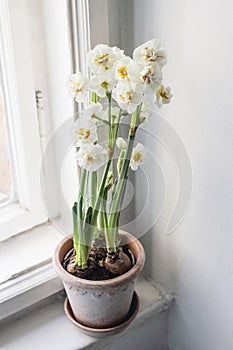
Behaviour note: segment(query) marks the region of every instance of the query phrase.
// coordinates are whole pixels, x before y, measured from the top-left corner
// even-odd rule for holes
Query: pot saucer
[[[100,338],[110,335],[113,335],[118,333],[124,329],[125,328],[129,326],[136,316],[139,310],[139,298],[136,292],[134,292],[132,301],[130,309],[128,313],[124,319],[121,323],[112,327],[106,328],[94,328],[86,326],[77,321],[74,316],[69,302],[68,298],[65,299],[64,306],[65,312],[70,321],[75,325],[79,327],[81,331],[90,336]]]

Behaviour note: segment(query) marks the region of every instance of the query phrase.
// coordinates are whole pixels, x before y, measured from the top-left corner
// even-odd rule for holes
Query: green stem
[[[79,189],[78,200],[81,196],[84,197],[85,193],[85,188],[87,176],[87,170],[83,168],[81,168],[80,176]]]
[[[95,92],[92,92],[92,102],[97,103],[98,102],[98,98]]]
[[[93,213],[91,223],[91,225],[96,226],[99,209],[102,197],[105,189],[106,181],[108,175],[108,171],[109,171],[112,159],[113,158],[110,158],[107,163],[105,167],[104,173],[102,177],[102,179],[96,200],[95,204],[93,208]]]
[[[92,207],[92,211],[93,209],[96,201],[97,189],[97,171],[92,171],[90,175],[91,187],[90,189],[91,193],[90,192],[91,197],[90,206]],[[97,237],[97,227],[96,227],[93,233],[93,239]]]
[[[92,215],[90,223],[87,228],[89,232],[90,241],[93,239],[96,226],[97,226],[97,220],[101,203],[103,199],[105,189],[106,185],[106,182],[109,170],[112,162],[113,152],[115,146],[116,140],[114,136],[112,139],[111,133],[112,135],[111,120],[111,94],[107,94],[107,95],[109,102],[108,118],[110,123],[108,131],[109,135],[108,143],[109,151],[109,159],[105,167],[104,173],[103,174],[102,179],[96,199],[93,209]],[[119,118],[117,119],[120,119],[120,115]]]
[[[110,251],[114,251],[116,250],[118,230],[119,216],[120,211],[123,199],[126,186],[126,182],[128,170],[132,153],[134,141],[138,125],[138,122],[140,114],[141,106],[139,106],[136,111],[132,116],[129,133],[128,138],[128,143],[124,159],[122,163],[121,169],[118,181],[114,192],[112,201],[112,205],[110,209],[110,213],[108,225],[110,231],[113,231],[113,239],[114,243],[113,247],[110,247]]]
[[[96,200],[93,209],[91,213],[90,220],[87,222],[85,222],[85,226],[84,231],[86,235],[87,238],[88,236],[87,248],[87,252],[89,255],[90,247],[91,243],[94,237],[96,228],[97,226],[97,220],[99,212],[100,205],[103,197],[104,191],[109,169],[111,164],[112,159],[110,158],[107,163],[105,167],[104,173],[102,177],[102,179]]]
[[[78,203],[77,204],[77,221],[78,239],[78,243],[77,247],[76,254],[75,264],[79,266],[79,267],[83,269],[87,267],[87,257],[86,252],[87,254],[87,249],[85,237],[84,232],[84,227],[83,223],[82,214],[83,197],[80,197],[80,199]]]
[[[84,229],[83,221],[84,217],[84,203],[83,199],[85,194],[85,190],[87,177],[87,172],[85,169],[81,169],[80,174],[79,192],[78,197],[78,201],[74,203],[73,210],[73,218],[74,234],[73,232],[74,238],[74,245],[76,253],[76,255],[75,264],[79,266],[80,268],[84,268],[87,267],[86,246],[85,244]]]
[[[119,129],[120,121],[122,113],[122,111],[120,108],[117,120],[117,124],[115,134],[115,141],[117,138]]]
[[[101,203],[100,220],[100,226],[101,232],[103,232],[105,237],[105,233],[107,228],[107,222],[108,224],[106,209],[107,211],[106,205],[108,193],[108,191],[105,187],[105,189]]]
[[[94,227],[94,230],[92,226],[90,226],[90,225],[92,217],[92,213],[93,211],[92,207],[89,207],[86,214],[84,228],[85,239],[86,247],[86,259],[88,259],[90,250],[91,248],[91,243],[93,239],[96,232],[96,227]]]
[[[107,125],[109,125],[109,122],[101,118],[96,115],[91,116],[95,119],[100,121]]]
[[[124,159],[125,154],[125,150],[121,150],[117,164],[117,168],[118,174],[119,177],[122,167],[122,166]]]
[[[77,252],[79,248],[79,245],[78,240],[79,242],[78,235],[78,229],[77,212],[77,206],[78,206],[77,202],[75,202],[72,209],[73,221],[73,238],[75,251]]]
[[[92,208],[93,208],[96,201],[96,197],[97,183],[97,171],[93,171],[93,173],[92,171],[90,175],[91,187],[91,204]]]
[[[112,148],[110,142],[112,142],[108,139],[109,144],[108,145],[110,149],[109,150],[109,159],[105,167],[104,173],[103,174],[102,179],[98,193],[95,203],[93,207],[93,212],[92,216],[91,223],[92,226],[96,226],[99,209],[104,192],[106,184],[106,182],[109,170],[111,165],[112,159]],[[109,102],[109,107],[108,116],[109,122],[111,125],[111,94],[107,94],[107,95]],[[110,136],[110,134],[111,129],[109,126],[109,130],[108,131]]]
[[[110,152],[112,151],[114,142],[113,133],[114,128],[114,124],[112,123],[111,108],[111,94],[110,94],[108,95],[107,95],[109,103],[108,104],[108,124],[109,122],[108,129],[108,145]]]

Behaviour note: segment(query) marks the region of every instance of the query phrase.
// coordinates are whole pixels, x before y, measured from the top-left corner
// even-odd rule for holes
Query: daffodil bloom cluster
[[[98,99],[111,95],[111,99],[117,102],[118,107],[112,107],[112,119],[116,121],[119,113],[119,109],[126,113],[131,114],[135,112],[138,106],[140,106],[140,114],[138,118],[138,124],[140,125],[146,122],[150,117],[152,113],[152,107],[150,102],[154,100],[155,104],[159,107],[170,102],[172,95],[169,87],[162,86],[162,70],[167,61],[166,52],[163,46],[157,39],[153,39],[136,48],[133,53],[133,59],[125,55],[123,51],[115,47],[111,47],[102,44],[98,45],[87,54],[87,61],[91,76],[89,80],[79,72],[69,76],[69,90],[73,98],[78,102],[82,102],[87,100],[89,92],[95,93]],[[94,150],[93,146],[98,140],[96,120],[108,120],[108,111],[103,112],[100,102],[92,105],[84,111],[83,115],[76,124],[77,141],[76,146],[81,147],[85,144],[85,153],[80,149],[77,157],[79,165],[91,171],[93,171],[101,167],[106,159],[106,151],[102,149],[103,157],[91,157],[89,163],[83,162],[81,156],[86,157],[86,149],[90,144],[90,152]],[[91,117],[95,114],[95,120]]]
[[[76,155],[76,158],[80,167],[85,169],[91,172],[99,169],[107,160],[107,150],[97,143],[98,139],[97,124],[97,119],[103,120],[104,113],[102,109],[102,105],[99,103],[92,103],[80,116],[75,123],[75,127],[76,139],[75,146],[80,148],[79,149]]]
[[[163,85],[163,75],[162,71],[167,61],[166,51],[158,39],[153,39],[141,45],[134,50],[132,58],[126,55],[121,49],[102,44],[98,45],[87,53],[87,63],[90,77],[86,77],[80,72],[70,75],[68,81],[68,89],[76,102],[83,102],[87,104],[92,96],[92,101],[75,122],[75,145],[78,149],[76,154],[76,158],[81,171],[79,198],[73,209],[75,215],[81,215],[78,220],[82,220],[82,225],[77,224],[83,238],[87,223],[92,226],[97,226],[98,222],[101,229],[105,231],[106,244],[109,252],[115,252],[116,250],[119,215],[124,194],[126,181],[129,167],[134,171],[143,164],[146,155],[146,151],[143,145],[139,143],[134,147],[136,132],[138,127],[148,121],[152,114],[152,107],[153,103],[159,108],[164,104],[168,104],[172,97],[170,88]],[[127,140],[119,136],[120,125],[122,118],[126,115],[130,115],[131,120]],[[83,267],[85,263],[83,247],[80,243],[80,237],[75,237],[79,243],[76,248],[78,251],[77,264]],[[108,133],[107,143],[103,146],[99,140],[98,129],[100,125],[106,126]],[[97,171],[105,164],[101,181],[97,180]],[[114,158],[118,148],[117,174],[114,174]],[[112,191],[110,203],[107,214],[106,204],[110,191]],[[88,196],[92,200],[87,202],[85,190],[92,188]],[[74,221],[74,232],[78,231]],[[92,181],[91,185],[87,186],[87,181]],[[86,240],[83,245],[87,246]]]

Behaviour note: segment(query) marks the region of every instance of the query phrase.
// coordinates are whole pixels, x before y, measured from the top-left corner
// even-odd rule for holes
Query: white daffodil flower
[[[155,39],[148,41],[145,43],[136,48],[133,53],[133,59],[138,62],[142,62],[148,64],[154,64],[156,61],[159,65],[161,69],[164,65],[165,65],[167,61],[165,49],[164,48],[158,39]]]
[[[147,65],[140,63],[135,63],[129,68],[128,73],[130,81],[135,91],[136,90],[140,90],[145,93],[152,93],[157,90],[161,83],[162,79],[162,73],[160,68],[158,64],[156,63],[152,65]]]
[[[133,148],[132,154],[130,162],[130,166],[133,171],[136,171],[141,164],[142,164],[144,160],[146,155],[146,151],[144,146],[143,145],[139,143],[136,147]]]
[[[100,97],[105,97],[107,92],[111,91],[115,86],[116,81],[111,73],[107,71],[105,74],[98,74],[93,76],[90,81],[90,90],[94,92]]]
[[[107,150],[102,147],[103,146],[97,144],[97,145],[90,144],[88,145],[83,145],[79,150],[76,155],[76,158],[80,167],[85,169],[91,172],[94,171],[98,170],[107,160],[108,156],[108,154]]]
[[[91,119],[94,115],[101,116],[103,112],[103,108],[101,104],[98,102],[94,103],[93,101],[92,103],[90,103],[88,107],[83,111],[82,118]]]
[[[132,87],[129,83],[123,81],[119,81],[113,91],[112,94],[113,99],[117,101],[121,109],[126,110],[129,114],[133,113],[136,109],[137,107],[142,101],[143,96],[141,91],[134,91]]]
[[[171,91],[170,87],[165,87],[162,85],[161,85],[156,93],[155,98],[155,102],[159,108],[161,108],[163,104],[166,104],[170,103],[171,99],[173,96],[171,92]]]
[[[75,128],[77,136],[77,140],[75,144],[77,147],[81,147],[84,144],[92,144],[98,140],[97,128],[95,122],[91,119],[82,117],[76,121],[75,124]]]
[[[116,62],[114,66],[114,71],[116,80],[121,81],[119,80],[123,80],[128,81],[129,79],[128,74],[128,70],[130,66],[132,66],[133,61],[132,60],[130,57],[125,56],[125,57]]]
[[[122,151],[126,150],[127,146],[127,142],[121,137],[118,137],[116,143],[117,147]]]
[[[93,73],[97,73],[104,72],[111,69],[117,59],[117,54],[115,53],[114,52],[112,48],[107,45],[102,44],[98,44],[94,49],[89,51],[87,54],[87,61],[88,65]]]
[[[98,118],[104,119],[104,113],[102,105],[98,102],[94,103],[95,102],[91,103],[90,104],[82,113],[82,114],[81,118],[88,119],[92,119],[92,121],[96,123]],[[96,120],[95,118],[96,116]]]
[[[87,78],[80,72],[77,72],[74,74],[69,75],[68,80],[68,89],[71,94],[72,98],[73,98],[78,102],[83,102],[87,96],[88,86],[89,83]]]

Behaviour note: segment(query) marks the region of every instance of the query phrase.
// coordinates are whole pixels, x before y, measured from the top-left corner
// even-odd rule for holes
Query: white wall
[[[157,229],[153,229],[143,238],[147,251],[152,253],[147,260],[147,270],[153,278],[160,281],[166,288],[175,293],[176,301],[170,316],[170,333],[169,338],[170,350],[231,350],[233,346],[233,225],[232,211],[233,207],[232,185],[233,159],[232,155],[233,123],[232,115],[233,107],[232,93],[233,89],[233,66],[232,55],[233,31],[232,24],[233,4],[231,0],[214,1],[206,0],[178,0],[170,1],[134,0],[134,46],[154,37],[159,37],[166,46],[169,56],[168,64],[165,68],[165,79],[172,87],[174,94],[173,102],[163,109],[162,113],[179,134],[187,148],[191,159],[193,171],[193,193],[190,208],[183,222],[173,234],[167,235]]]

